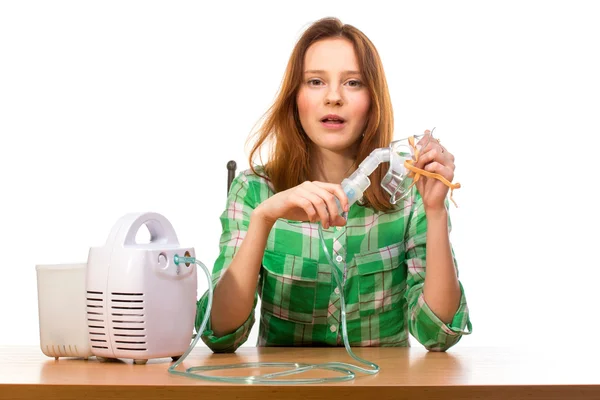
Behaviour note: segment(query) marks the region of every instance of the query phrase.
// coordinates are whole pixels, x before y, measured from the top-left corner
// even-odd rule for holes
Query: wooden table
[[[598,364],[600,350],[585,351],[559,347],[545,350],[527,349],[461,347],[457,346],[444,353],[428,352],[421,347],[405,348],[353,348],[355,354],[379,365],[381,370],[377,375],[369,376],[360,374],[352,381],[329,384],[290,385],[222,384],[172,375],[167,372],[171,359],[150,360],[147,365],[134,365],[131,360],[99,361],[94,357],[89,360],[48,358],[36,347],[0,347],[0,399],[118,399],[122,398],[157,399],[180,399],[187,398],[199,400],[214,398],[222,400],[238,398],[269,400],[281,398],[290,399],[344,398],[361,399],[481,399],[600,399],[600,368]],[[343,348],[240,348],[235,354],[214,354],[204,347],[198,347],[184,361],[182,367],[262,361],[273,361],[318,363],[334,361],[356,363]],[[246,370],[218,371],[218,375],[249,375],[252,371]],[[314,371],[301,376],[335,376],[327,371]]]

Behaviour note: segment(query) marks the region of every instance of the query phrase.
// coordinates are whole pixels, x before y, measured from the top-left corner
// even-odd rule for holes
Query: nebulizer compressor
[[[266,363],[262,362],[215,366],[200,366],[188,368],[182,371],[177,369],[195,347],[205,329],[211,311],[213,290],[210,273],[205,265],[197,259],[193,248],[180,247],[174,229],[167,219],[156,213],[125,214],[114,226],[104,246],[90,249],[85,280],[85,309],[86,337],[90,345],[88,353],[104,359],[115,358],[129,358],[142,365],[151,358],[172,357],[175,362],[167,370],[171,374],[212,381],[234,383],[286,384],[334,382],[352,380],[358,372],[375,375],[380,369],[376,364],[359,358],[352,352],[348,340],[342,270],[333,262],[324,241],[322,227],[318,227],[322,247],[329,262],[340,293],[343,341],[349,355],[369,368],[340,362],[313,364],[286,362]],[[417,149],[412,141],[410,147],[405,140],[393,142],[389,147],[374,150],[341,185],[348,198],[349,206],[359,200],[371,183],[368,177],[381,163],[388,162],[390,166],[380,185],[391,195],[390,202],[395,203],[407,197],[412,186],[407,184],[410,174],[408,160],[414,160]],[[190,345],[191,333],[194,329],[197,295],[197,265],[201,268],[208,283],[208,299],[206,313]],[[285,370],[261,375],[229,377],[201,373],[224,369],[255,368],[257,367],[279,367]],[[73,338],[60,327],[52,324],[47,317],[43,318],[42,305],[46,299],[40,298],[40,326],[41,336],[45,338],[63,338],[63,343]],[[315,369],[335,371],[339,376],[324,378],[306,378],[286,379],[285,377]],[[134,238],[141,225],[146,225],[151,235],[150,243],[136,244]],[[41,343],[42,351],[49,343]],[[40,283],[38,274],[38,288],[43,287]],[[81,312],[76,317],[81,320]]]
[[[196,269],[190,264],[175,265],[172,260],[177,253],[194,257],[194,248],[180,247],[173,225],[163,216],[156,213],[131,213],[120,218],[113,226],[104,245],[89,248],[87,263],[54,265],[37,265],[38,300],[40,344],[43,353],[51,357],[97,357],[101,360],[121,358],[132,359],[137,364],[144,364],[151,358],[172,357],[176,359],[186,351],[190,342],[190,331],[193,327],[197,289]],[[149,243],[137,243],[136,234],[143,225],[147,227],[150,237]]]

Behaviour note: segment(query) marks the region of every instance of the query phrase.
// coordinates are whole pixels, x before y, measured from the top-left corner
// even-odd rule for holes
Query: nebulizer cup
[[[416,147],[419,142],[418,149],[423,149],[429,144],[432,139],[433,128],[431,132],[394,141],[390,143],[390,158],[388,171],[381,181],[381,186],[390,196],[390,203],[395,204],[409,196],[414,189],[411,185],[413,179],[409,177],[410,171],[405,166],[405,160],[412,160],[416,162],[417,155],[411,141]]]

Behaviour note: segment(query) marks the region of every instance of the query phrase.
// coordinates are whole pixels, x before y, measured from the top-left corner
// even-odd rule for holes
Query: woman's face
[[[312,142],[320,148],[339,153],[355,153],[357,147],[352,145],[357,144],[364,131],[366,125],[370,103],[370,97],[368,89],[364,84],[352,43],[345,38],[333,38],[321,40],[312,44],[306,51],[304,62],[303,80],[297,96],[297,102],[300,121],[304,130]]]

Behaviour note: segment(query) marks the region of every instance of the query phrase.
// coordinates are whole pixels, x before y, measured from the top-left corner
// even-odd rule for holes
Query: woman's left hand
[[[440,144],[439,140],[432,137],[430,131],[426,130],[425,135],[417,144],[417,148],[421,146],[418,160],[414,165],[419,168],[429,172],[438,174],[442,176],[450,182],[454,179],[455,157],[444,147]],[[423,200],[426,213],[445,210],[445,200],[449,189],[448,186],[438,179],[427,177],[422,174],[416,184],[418,190]],[[428,144],[425,148],[421,147],[426,143]]]

